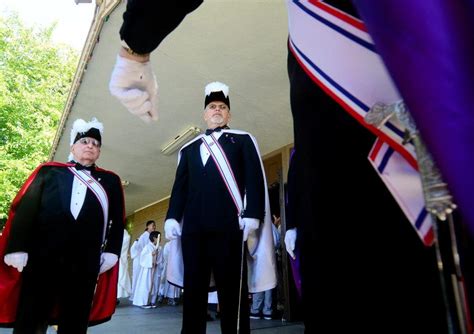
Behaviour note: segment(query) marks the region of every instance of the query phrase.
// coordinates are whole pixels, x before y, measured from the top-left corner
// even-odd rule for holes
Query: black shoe
[[[265,315],[264,313],[263,318],[263,319],[268,320],[272,320],[272,315],[271,314],[269,315]]]
[[[207,313],[206,321],[214,321],[215,320],[211,315],[210,313]]]

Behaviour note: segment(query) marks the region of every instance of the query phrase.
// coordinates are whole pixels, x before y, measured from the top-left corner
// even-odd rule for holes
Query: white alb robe
[[[130,250],[131,256],[133,262],[132,271],[132,292],[129,300],[133,300],[133,296],[135,291],[139,273],[140,273],[140,255],[144,247],[150,242],[149,237],[150,233],[148,231],[144,231],[139,238],[134,241],[132,245]]]
[[[170,242],[168,241],[163,247],[163,267],[161,275],[161,281],[160,286],[159,295],[168,298],[173,298],[173,299],[181,297],[181,288],[180,288],[169,283],[166,278],[167,265],[170,252]]]
[[[121,253],[119,263],[119,273],[117,291],[117,298],[125,298],[130,296],[131,292],[131,281],[129,272],[128,267],[128,253],[130,242],[130,235],[125,229],[124,232]]]
[[[162,266],[162,250],[159,245],[155,245],[150,241],[143,249],[140,255],[140,271],[138,276],[132,303],[133,305],[142,306],[151,304],[155,304],[159,289]]]

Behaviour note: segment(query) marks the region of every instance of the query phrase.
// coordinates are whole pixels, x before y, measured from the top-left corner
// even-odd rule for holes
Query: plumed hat
[[[82,119],[78,119],[74,122],[71,130],[70,139],[70,144],[71,146],[75,143],[80,139],[86,137],[94,138],[95,139],[102,143],[101,136],[103,132],[103,124],[93,117],[90,122],[87,122]]]
[[[219,101],[224,103],[230,108],[229,91],[229,87],[226,85],[218,81],[207,84],[205,88],[205,98],[204,109],[210,103],[214,101]]]

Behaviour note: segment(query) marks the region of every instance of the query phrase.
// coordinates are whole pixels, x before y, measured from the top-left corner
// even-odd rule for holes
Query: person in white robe
[[[158,303],[162,303],[166,297],[168,301],[168,305],[173,306],[177,305],[178,301],[181,296],[181,288],[171,284],[167,281],[166,276],[168,259],[170,252],[170,243],[168,240],[163,247],[163,268],[161,274],[161,279],[158,299]]]
[[[132,273],[132,292],[130,298],[133,302],[133,297],[135,290],[138,278],[140,271],[140,255],[145,245],[149,244],[149,237],[150,233],[156,229],[156,224],[154,220],[149,220],[146,224],[146,229],[133,243],[130,250],[131,258],[133,262]]]
[[[125,228],[124,232],[121,253],[119,263],[119,273],[117,291],[117,298],[125,298],[131,296],[131,281],[129,272],[128,267],[128,256],[131,236]]]
[[[163,263],[162,258],[162,250],[159,244],[160,236],[160,232],[156,231],[150,232],[149,242],[143,249],[140,255],[140,264],[141,268],[139,272],[132,303],[137,306],[140,306],[144,308],[156,308],[156,301],[158,294],[162,269]]]
[[[130,249],[130,255],[132,262],[132,284],[131,289],[130,300],[133,300],[133,297],[135,289],[139,271],[140,271],[139,256],[141,252],[141,250],[139,250],[138,241],[140,239],[136,239],[132,244],[131,248]]]

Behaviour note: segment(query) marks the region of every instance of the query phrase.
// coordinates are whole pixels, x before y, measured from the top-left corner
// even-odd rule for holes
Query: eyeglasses
[[[221,110],[226,111],[230,110],[229,109],[227,105],[225,104],[216,104],[212,103],[207,106],[207,109],[212,110],[216,110],[218,108]]]
[[[90,144],[95,147],[99,148],[101,147],[101,143],[97,140],[93,138],[86,137],[78,139],[78,142],[83,145],[88,145]]]

